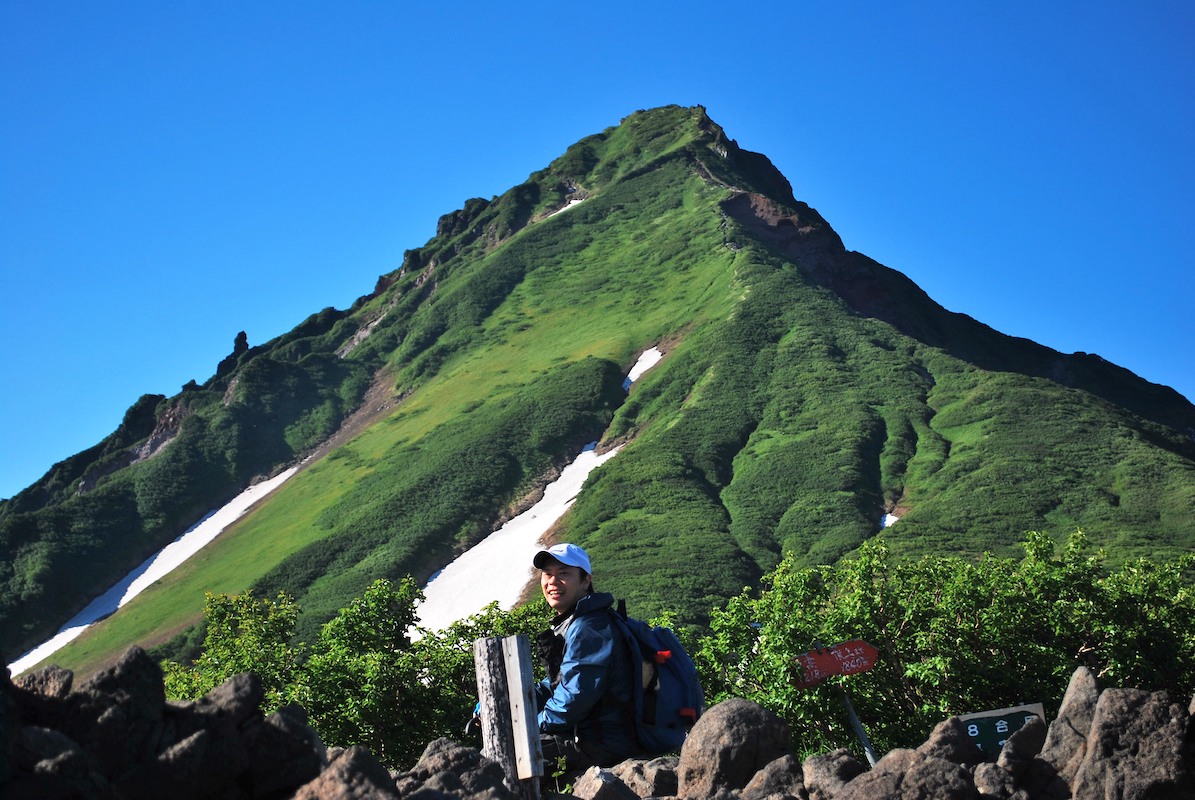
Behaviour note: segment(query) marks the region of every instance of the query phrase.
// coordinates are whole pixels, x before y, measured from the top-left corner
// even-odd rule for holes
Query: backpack
[[[626,616],[625,601],[619,601],[618,611],[609,610],[615,627],[627,644],[633,662],[631,673],[632,697],[628,711],[635,737],[646,752],[657,755],[679,750],[688,733],[704,709],[704,694],[693,662],[673,632],[669,628],[649,626],[646,622]]]

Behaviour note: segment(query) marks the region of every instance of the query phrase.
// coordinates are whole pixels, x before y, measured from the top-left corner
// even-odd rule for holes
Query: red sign
[[[805,653],[793,659],[801,668],[802,678],[794,682],[797,687],[804,688],[813,686],[830,677],[854,674],[868,670],[876,663],[878,652],[874,646],[862,640],[856,639]]]

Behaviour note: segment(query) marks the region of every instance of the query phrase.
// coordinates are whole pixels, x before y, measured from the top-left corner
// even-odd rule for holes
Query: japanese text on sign
[[[875,647],[864,641],[857,639],[807,652],[794,659],[801,669],[802,678],[795,684],[800,687],[810,687],[832,676],[855,674],[868,670],[876,663],[878,652]]]
[[[1044,707],[1040,702],[990,711],[960,715],[959,719],[964,722],[968,733],[974,744],[990,758],[997,757],[1009,737],[1019,729],[1034,716],[1044,719]]]

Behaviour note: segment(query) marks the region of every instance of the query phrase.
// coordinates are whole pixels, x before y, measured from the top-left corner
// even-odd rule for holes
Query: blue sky
[[[258,345],[327,306],[345,308],[434,233],[437,218],[473,196],[495,196],[540,169],[572,143],[643,107],[702,104],[741,146],[766,154],[852,248],[905,273],[945,307],[1065,352],[1090,351],[1195,399],[1195,324],[1192,317],[1195,185],[1195,5],[1176,2],[837,3],[609,2],[599,4],[443,2],[70,2],[0,1],[0,264],[5,300],[0,329],[0,498],[16,493],[62,459],[103,439],[142,393],[175,394],[186,381],[209,378],[241,329]]]

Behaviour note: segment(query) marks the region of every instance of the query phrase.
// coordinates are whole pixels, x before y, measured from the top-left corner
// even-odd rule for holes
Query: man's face
[[[558,613],[564,613],[570,611],[585,593],[589,584],[589,576],[584,576],[580,568],[566,565],[554,560],[545,564],[541,571],[541,588],[546,601],[552,609]]]

